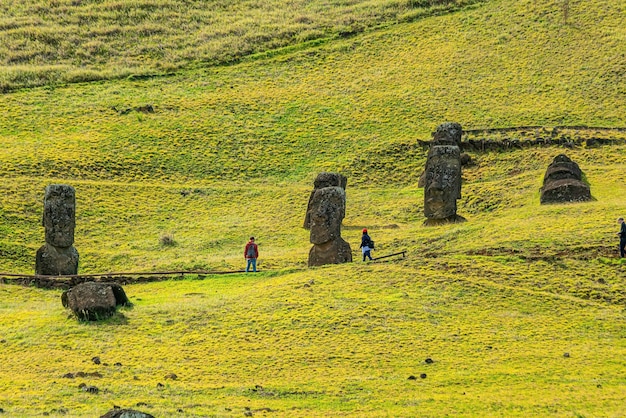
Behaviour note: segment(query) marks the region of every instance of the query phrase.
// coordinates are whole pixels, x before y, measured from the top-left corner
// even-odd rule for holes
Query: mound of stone
[[[564,154],[559,154],[548,167],[544,176],[540,199],[541,204],[576,202],[590,201],[592,198],[589,185],[582,181],[582,171],[576,162],[573,161]]]
[[[63,306],[69,309],[81,320],[93,321],[110,317],[115,313],[118,306],[130,306],[131,304],[123,289],[119,284],[113,283],[86,282],[78,285],[66,291],[62,295],[62,302]]]

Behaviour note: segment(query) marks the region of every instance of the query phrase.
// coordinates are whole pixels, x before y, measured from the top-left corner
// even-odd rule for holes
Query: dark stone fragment
[[[101,416],[100,418],[155,418],[153,415],[138,411],[130,409],[120,409],[114,408],[114,409]]]

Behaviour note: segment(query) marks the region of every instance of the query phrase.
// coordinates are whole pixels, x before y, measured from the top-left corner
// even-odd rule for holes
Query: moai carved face
[[[45,235],[47,243],[56,247],[66,248],[72,246],[74,242],[75,218],[75,191],[73,187],[65,185],[51,185],[46,187],[44,205],[43,224],[45,228]]]
[[[319,245],[333,240],[340,237],[340,232],[342,220],[345,216],[345,191],[340,187],[327,187],[316,190],[311,200],[310,213],[310,242]]]
[[[448,218],[456,215],[456,200],[461,197],[461,174],[460,151],[457,146],[442,145],[431,147],[426,166],[426,174],[424,192],[424,213],[427,218],[442,219]]]

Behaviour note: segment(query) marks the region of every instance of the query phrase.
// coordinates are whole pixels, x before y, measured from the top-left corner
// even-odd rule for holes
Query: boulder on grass
[[[118,306],[130,306],[131,304],[120,284],[112,283],[87,282],[78,285],[66,291],[62,295],[62,302],[63,306],[70,309],[79,319],[84,320],[93,321],[106,318],[111,316],[115,313]]]
[[[102,418],[154,418],[153,415],[134,410],[130,409],[114,409],[99,417]]]

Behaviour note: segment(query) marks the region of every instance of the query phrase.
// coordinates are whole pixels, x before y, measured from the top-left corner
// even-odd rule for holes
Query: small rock
[[[72,373],[66,373],[66,374],[62,376],[62,378],[66,378],[71,379],[75,378],[75,375]]]
[[[96,356],[92,358],[92,362],[97,365],[101,364],[101,361],[99,357],[97,356]]]
[[[420,373],[420,378],[424,379],[428,376],[424,373],[422,373],[421,375]]]
[[[564,358],[568,358],[570,357],[570,353],[569,352],[565,352],[563,355]]]
[[[253,416],[253,412],[248,410],[244,412],[244,416],[248,416],[249,417]]]
[[[164,377],[166,379],[177,380],[178,376],[176,374],[172,373],[169,374]]]
[[[114,366],[119,367],[123,366],[122,365],[122,363],[118,362],[117,361],[114,365]]]
[[[95,394],[96,394],[99,392],[99,388],[98,388],[95,386],[87,386],[87,385],[83,387],[82,390],[88,393]]]
[[[160,388],[164,388],[165,386],[165,385],[159,382],[160,383],[157,383],[156,387],[160,389]]]
[[[416,377],[414,375],[410,375],[408,378],[408,380],[416,380]]]
[[[426,364],[432,364],[434,361],[430,358],[426,358],[425,361]]]

